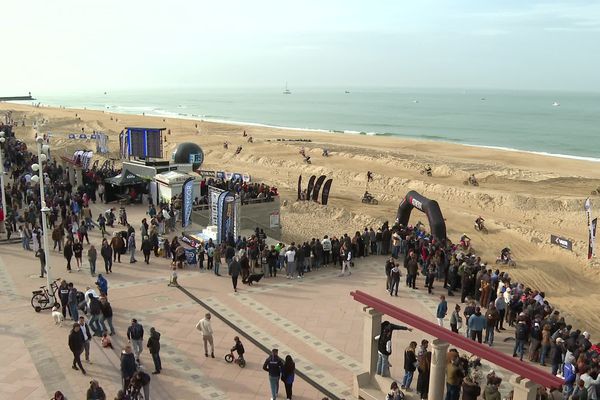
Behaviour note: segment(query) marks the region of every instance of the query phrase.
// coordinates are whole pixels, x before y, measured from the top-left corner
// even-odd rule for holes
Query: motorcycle
[[[478,187],[479,185],[478,181],[470,178],[470,179],[463,181],[463,184],[466,185],[470,185]]]
[[[510,256],[506,258],[502,258],[502,256],[498,256],[496,260],[496,264],[500,264],[507,265],[512,267],[516,267],[516,263]]]
[[[430,177],[432,177],[432,170],[429,168],[425,168],[427,169],[421,169],[420,172],[421,175],[426,175]]]
[[[378,200],[376,199],[372,196],[363,196],[362,201],[362,203],[376,205],[378,205]]]
[[[311,157],[309,156],[305,156],[304,158],[304,162],[307,164],[312,164],[311,159]]]
[[[476,223],[474,225],[475,230],[478,231],[479,231],[485,234],[488,234],[488,230],[482,222],[481,225],[480,225]]]

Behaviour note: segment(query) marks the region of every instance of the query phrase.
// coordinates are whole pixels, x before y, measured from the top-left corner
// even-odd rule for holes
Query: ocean
[[[531,91],[402,89],[332,88],[290,88],[293,94],[283,94],[283,88],[215,89],[160,89],[122,92],[118,91],[36,96],[41,104],[79,108],[98,109],[121,113],[142,114],[238,123],[246,123],[291,128],[343,132],[349,134],[384,135],[533,152],[565,157],[600,161],[600,93],[582,93]]]

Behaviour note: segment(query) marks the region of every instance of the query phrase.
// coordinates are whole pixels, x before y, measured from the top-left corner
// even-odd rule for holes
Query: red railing
[[[380,312],[396,319],[412,327],[453,345],[514,373],[533,382],[548,388],[559,387],[563,384],[563,379],[557,377],[549,373],[527,364],[488,346],[469,339],[462,335],[457,334],[430,321],[424,319],[361,291],[351,291],[351,295],[355,300]]]

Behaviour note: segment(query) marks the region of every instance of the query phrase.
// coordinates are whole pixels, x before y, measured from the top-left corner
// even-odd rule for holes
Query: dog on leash
[[[60,307],[57,305],[55,305],[52,309],[52,318],[54,319],[55,325],[60,326],[62,326],[63,320],[64,322],[64,317],[61,311],[60,312]]]

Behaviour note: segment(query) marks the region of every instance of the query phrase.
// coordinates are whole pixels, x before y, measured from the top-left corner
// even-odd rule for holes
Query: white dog
[[[60,312],[60,307],[57,305],[55,305],[52,310],[52,316],[54,320],[55,324],[55,325],[62,326],[63,320],[64,322],[64,317],[61,311]]]

